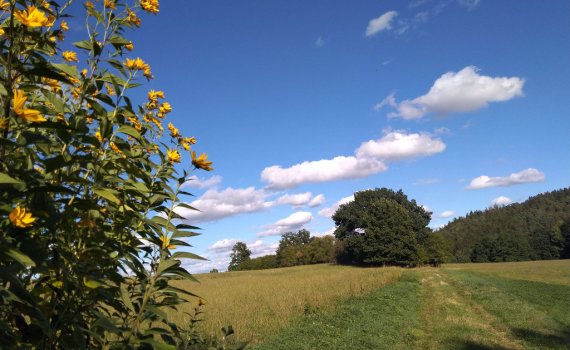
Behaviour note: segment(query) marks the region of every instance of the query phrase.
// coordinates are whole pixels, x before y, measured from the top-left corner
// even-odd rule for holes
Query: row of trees
[[[244,242],[239,242],[234,245],[228,270],[251,270],[321,263],[337,262],[343,264],[415,266],[425,264],[438,265],[445,261],[448,254],[445,240],[441,234],[434,233],[427,227],[432,215],[413,200],[409,200],[403,192],[383,188],[357,192],[354,201],[341,206],[333,216],[337,228],[333,236],[311,237],[309,231],[303,229],[295,233],[289,232],[282,235],[276,254],[250,259],[251,253]]]
[[[438,231],[447,241],[450,251],[451,260],[455,262],[494,262],[570,258],[570,188],[559,190],[538,195],[530,198],[526,202],[513,204],[503,207],[494,207],[481,211],[471,212],[464,217],[455,219],[445,227]]]
[[[311,237],[310,232],[304,229],[297,232],[288,232],[282,235],[276,254],[272,255],[268,255],[256,258],[251,258],[251,252],[243,242],[237,242],[234,246],[230,256],[231,260],[228,269],[229,271],[248,270],[255,270],[302,265],[334,262],[336,254],[336,241],[332,236],[318,237]]]

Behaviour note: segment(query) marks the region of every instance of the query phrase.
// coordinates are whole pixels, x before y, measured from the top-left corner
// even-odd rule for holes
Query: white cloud
[[[504,196],[500,196],[496,198],[494,198],[491,202],[491,206],[504,206],[512,203],[513,201],[509,198]]]
[[[318,47],[323,47],[325,44],[326,43],[324,39],[320,36],[316,39],[315,44]]]
[[[214,175],[208,178],[199,178],[195,175],[187,179],[187,180],[184,184],[184,186],[193,187],[201,189],[210,188],[216,186],[221,183],[222,179],[222,177],[218,175]]]
[[[299,230],[304,225],[310,222],[313,218],[311,212],[296,212],[283,219],[279,220],[273,224],[268,226],[264,231],[257,233],[257,236],[263,237],[264,236],[273,236],[280,235],[286,232]]]
[[[340,206],[340,205],[348,203],[354,200],[354,195],[344,197],[335,203],[333,206],[325,208],[319,211],[318,214],[325,217],[329,217],[329,218],[333,216]]]
[[[233,249],[233,246],[239,241],[236,239],[229,239],[228,238],[221,240],[217,241],[212,245],[207,249],[218,253],[224,252],[227,252]]]
[[[374,158],[389,161],[394,161],[432,155],[445,151],[446,145],[440,139],[434,138],[430,135],[426,133],[417,133],[407,134],[401,131],[395,131],[386,134],[380,140],[372,140],[362,143],[356,152],[357,158]]]
[[[374,19],[370,20],[365,32],[365,36],[371,36],[379,32],[392,29],[391,22],[398,14],[396,11],[390,11],[385,13]]]
[[[248,244],[247,245],[248,249],[250,249],[252,253],[250,258],[254,258],[267,255],[274,254],[278,248],[279,244],[278,242],[274,243],[266,243],[261,240],[256,240],[255,242]]]
[[[486,175],[480,176],[471,180],[470,184],[465,189],[480,189],[484,188],[501,186],[501,187],[534,182],[540,182],[545,180],[545,175],[537,169],[532,168],[528,168],[519,172],[510,174],[509,176],[503,177],[490,177]]]
[[[354,157],[339,156],[332,159],[324,159],[317,161],[308,161],[285,168],[278,166],[273,166],[265,168],[261,174],[262,180],[268,182],[268,188],[273,189],[280,189],[291,188],[306,183],[314,183],[345,179],[350,179],[363,178],[367,176],[385,171],[387,168],[383,162],[373,159],[362,159]]]
[[[439,218],[449,218],[454,216],[456,212],[449,210],[441,212],[436,216]]]
[[[425,205],[421,205],[422,208],[427,212],[433,213],[433,211],[429,206]]]
[[[311,200],[308,204],[309,207],[313,208],[318,206],[324,203],[326,199],[324,195],[322,194],[320,194],[311,199]]]
[[[312,233],[311,236],[318,237],[322,237],[327,235],[334,236],[334,233],[336,229],[336,227],[332,227],[332,228],[326,231],[322,232]]]
[[[279,204],[287,204],[291,205],[295,208],[301,207],[309,203],[313,194],[310,192],[304,192],[306,193],[290,194],[286,194],[278,198],[276,202]]]
[[[253,187],[235,189],[230,187],[220,191],[216,189],[211,189],[207,191],[198,199],[189,204],[201,211],[196,211],[184,208],[178,207],[176,212],[187,219],[191,220],[196,223],[214,221],[227,217],[244,213],[249,213],[261,211],[271,207],[275,203],[265,200],[267,195],[264,190],[257,190]]]
[[[390,118],[398,117],[408,120],[421,118],[430,113],[441,115],[471,112],[485,107],[492,102],[503,102],[523,95],[524,79],[517,77],[494,77],[479,75],[477,67],[469,66],[458,72],[447,72],[435,81],[429,92],[425,95],[398,103],[392,93],[381,102],[374,106],[375,111],[387,105],[397,110],[388,114]]]
[[[472,10],[479,5],[480,1],[481,0],[458,0],[459,5],[466,7],[470,11]]]

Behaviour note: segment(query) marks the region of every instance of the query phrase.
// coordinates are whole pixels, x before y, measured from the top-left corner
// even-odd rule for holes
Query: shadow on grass
[[[523,328],[515,329],[511,331],[513,335],[522,340],[538,348],[561,349],[570,349],[570,329],[567,329],[561,332],[556,332],[556,334],[548,334],[534,330]]]
[[[493,346],[479,343],[474,341],[456,338],[448,342],[447,348],[457,350],[508,350],[510,349],[505,347],[499,346]]]

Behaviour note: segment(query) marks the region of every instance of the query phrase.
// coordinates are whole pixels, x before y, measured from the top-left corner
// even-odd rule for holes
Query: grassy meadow
[[[184,286],[207,300],[205,320],[201,325],[202,330],[214,335],[222,325],[233,324],[239,340],[250,340],[250,348],[257,350],[274,349],[570,349],[570,260],[509,263],[481,264],[452,264],[437,268],[402,269],[396,268],[362,268],[328,265],[318,265],[270,270],[199,275],[201,283]]]

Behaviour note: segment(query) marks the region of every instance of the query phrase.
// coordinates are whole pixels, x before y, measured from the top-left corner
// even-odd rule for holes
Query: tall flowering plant
[[[196,139],[182,135],[171,122],[164,131],[165,118],[173,111],[163,91],[149,90],[146,99],[137,106],[128,96],[129,91],[153,79],[151,68],[144,60],[131,54],[135,45],[124,36],[130,30],[141,26],[141,13],[159,14],[159,0],[104,0],[84,3],[87,37],[65,50],[61,48],[69,27],[67,11],[72,1],[18,0],[0,0],[0,345],[9,348],[75,349],[88,348],[185,348],[192,344],[193,331],[171,323],[165,312],[193,298],[192,293],[174,287],[171,281],[194,278],[181,265],[181,258],[200,259],[197,255],[178,249],[188,245],[184,239],[196,235],[194,226],[187,224],[176,212],[177,207],[190,207],[180,201],[179,196],[186,194],[181,188],[191,170],[212,170],[212,164],[204,153],[198,157],[193,149]],[[191,169],[176,172],[186,160],[192,164]]]

